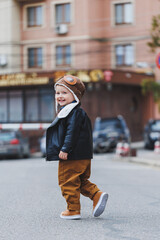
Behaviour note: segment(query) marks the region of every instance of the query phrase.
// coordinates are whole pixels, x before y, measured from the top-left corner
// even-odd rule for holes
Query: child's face
[[[56,88],[55,98],[57,102],[60,106],[64,106],[74,101],[75,100],[73,95],[68,89],[63,86],[59,85],[57,85]]]

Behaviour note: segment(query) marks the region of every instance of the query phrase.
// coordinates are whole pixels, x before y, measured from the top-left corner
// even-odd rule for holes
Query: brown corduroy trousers
[[[67,209],[70,210],[80,210],[80,194],[81,194],[92,199],[95,194],[95,193],[99,191],[99,188],[88,180],[90,176],[91,168],[91,161],[90,159],[88,160],[67,160],[59,161],[59,167],[58,171],[59,185],[61,188],[62,194],[66,200],[67,204]]]

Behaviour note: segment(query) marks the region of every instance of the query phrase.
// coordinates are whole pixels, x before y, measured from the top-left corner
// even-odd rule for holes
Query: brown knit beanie
[[[66,87],[73,95],[76,101],[80,102],[82,97],[83,96],[85,91],[85,87],[82,81],[77,77],[70,75],[66,75],[58,79],[56,83],[55,84],[55,88],[58,84],[59,85]]]

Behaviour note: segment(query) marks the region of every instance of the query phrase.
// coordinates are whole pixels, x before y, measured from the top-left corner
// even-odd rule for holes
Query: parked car
[[[12,157],[21,158],[25,157],[26,158],[30,156],[30,151],[28,139],[23,137],[22,133],[18,130],[0,130],[0,158]]]
[[[154,143],[158,140],[160,140],[160,119],[154,120],[156,119],[150,119],[147,123],[144,128],[144,135],[143,133],[144,140],[144,144],[145,148],[150,149],[154,149]]]
[[[114,150],[116,146],[119,141],[123,141],[130,142],[130,132],[123,117],[119,115],[120,116],[109,118],[102,118],[98,117],[96,118],[93,130],[93,149],[95,153],[102,153],[112,151]]]
[[[43,133],[45,134],[41,137],[40,142],[40,150],[42,154],[42,157],[45,157],[46,155],[46,133]]]

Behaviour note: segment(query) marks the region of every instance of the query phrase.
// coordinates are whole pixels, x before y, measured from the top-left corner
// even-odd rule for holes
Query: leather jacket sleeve
[[[81,127],[83,123],[83,115],[80,109],[78,110],[76,110],[70,113],[67,120],[66,135],[65,133],[64,143],[61,149],[61,151],[68,153],[70,153],[74,147],[77,142],[77,138],[78,138]]]

